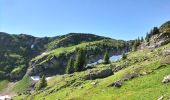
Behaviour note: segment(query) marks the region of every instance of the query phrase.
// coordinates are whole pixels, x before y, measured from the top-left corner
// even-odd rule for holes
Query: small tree
[[[72,58],[70,58],[68,62],[66,70],[66,74],[70,74],[74,72],[74,63]]]
[[[141,42],[145,41],[144,40],[142,36],[141,38]]]
[[[132,50],[133,51],[137,51],[138,43],[136,39],[133,45]]]
[[[47,83],[45,75],[43,75],[39,82],[36,84],[36,90],[39,90],[46,87],[47,85]]]
[[[104,55],[104,64],[109,64],[110,62],[108,52],[106,51]]]
[[[123,52],[122,57],[123,61],[125,59],[127,59],[127,55],[124,53]]]
[[[85,65],[85,59],[86,59],[85,55],[86,57],[85,52],[83,49],[80,49],[78,52],[77,57],[76,55],[76,60],[74,66],[75,64],[75,71],[77,71],[78,72],[83,70]]]
[[[147,31],[145,39],[147,43],[148,42],[149,42],[150,37],[151,37],[149,33]]]
[[[154,35],[159,33],[159,29],[156,27],[154,27],[151,34]]]

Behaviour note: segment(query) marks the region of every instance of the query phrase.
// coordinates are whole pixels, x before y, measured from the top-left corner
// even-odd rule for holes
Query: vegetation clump
[[[41,89],[46,87],[47,85],[47,83],[45,75],[43,75],[39,82],[36,84],[36,90],[41,90]]]

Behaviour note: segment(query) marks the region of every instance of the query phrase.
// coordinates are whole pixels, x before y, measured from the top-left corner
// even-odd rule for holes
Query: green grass
[[[17,82],[14,87],[13,90],[17,93],[21,93],[26,90],[27,90],[29,86],[31,83],[30,77],[26,76],[27,77],[23,77],[23,79]]]
[[[9,81],[5,80],[0,80],[0,92],[1,92],[6,88],[7,88]]]
[[[39,100],[45,98],[45,100],[59,99],[62,100],[104,100],[102,99],[109,100],[153,100],[157,99],[163,95],[170,96],[170,83],[166,84],[164,84],[161,82],[165,76],[170,75],[170,65],[167,65],[163,67],[159,68],[161,64],[160,61],[164,58],[168,56],[164,54],[164,50],[170,49],[170,44],[167,45],[163,46],[154,50],[146,49],[142,51],[133,52],[129,53],[127,59],[114,62],[110,65],[111,64],[105,65],[101,64],[94,67],[100,67],[96,69],[100,69],[99,70],[105,67],[114,67],[114,65],[126,65],[125,68],[117,72],[113,75],[106,78],[93,80],[82,80],[81,77],[82,77],[86,74],[85,72],[81,72],[75,73],[71,76],[70,75],[56,76],[52,78],[52,79],[48,81],[48,87],[42,92],[39,91],[40,93],[34,91],[31,95],[24,95],[14,98],[14,99],[18,100],[19,97],[31,99],[32,98],[35,100]],[[136,73],[141,74],[144,72],[151,72],[150,74],[139,76],[138,77],[128,81],[124,82],[122,87],[121,88],[111,87],[106,87],[111,83],[123,78],[126,74],[127,73]],[[97,84],[92,86],[91,82],[97,82]],[[54,91],[52,90],[57,90],[51,93],[50,92],[50,91]]]

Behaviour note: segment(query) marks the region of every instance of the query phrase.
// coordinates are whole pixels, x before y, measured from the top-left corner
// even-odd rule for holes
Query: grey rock
[[[112,69],[110,68],[106,68],[101,70],[95,69],[91,69],[86,71],[87,75],[84,76],[84,79],[90,80],[99,78],[103,78],[107,77],[111,75],[113,75]]]
[[[109,85],[109,87],[115,86],[116,87],[120,88],[122,86],[123,82],[122,80],[117,80],[119,81],[116,81]]]
[[[170,82],[170,75],[167,76],[166,75],[162,81],[162,83],[166,83]]]

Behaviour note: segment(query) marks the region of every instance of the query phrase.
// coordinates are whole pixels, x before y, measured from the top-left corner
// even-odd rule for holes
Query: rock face
[[[99,78],[103,78],[113,75],[112,69],[110,68],[104,68],[106,69],[98,70],[94,69],[90,69],[86,71],[87,75],[85,75],[84,79],[89,80],[91,80]]]
[[[159,33],[155,34],[156,35],[151,35],[151,36],[148,41],[146,41],[139,46],[139,49],[149,48],[153,49],[151,48],[156,48],[166,44],[169,43],[170,43],[170,21],[167,21],[167,22],[161,25],[159,29]]]
[[[166,75],[162,81],[162,83],[169,83],[170,81],[170,75],[167,76]]]
[[[150,49],[155,48],[156,48],[166,44],[170,42],[170,33],[162,33],[154,35],[150,38],[149,42],[146,42],[146,41],[139,46],[140,49],[148,48],[152,48]]]

